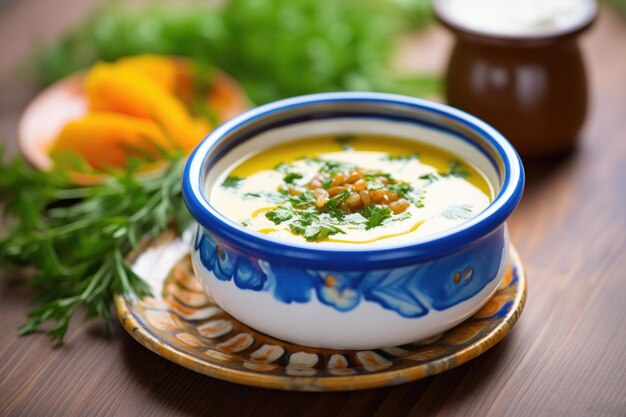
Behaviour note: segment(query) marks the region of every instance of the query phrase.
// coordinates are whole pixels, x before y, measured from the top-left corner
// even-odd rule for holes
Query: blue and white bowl
[[[222,125],[209,134],[190,156],[183,178],[183,195],[190,211],[199,224],[192,247],[192,260],[197,275],[214,301],[241,322],[277,338],[308,346],[342,349],[364,349],[404,344],[438,334],[456,325],[476,312],[496,290],[506,270],[509,243],[505,222],[520,200],[524,183],[523,169],[517,153],[504,137],[484,122],[459,110],[438,103],[401,96],[376,93],[325,93],[282,100],[249,111]],[[431,144],[458,155],[484,172],[496,192],[493,202],[475,217],[458,226],[408,243],[367,246],[324,247],[311,243],[297,243],[280,240],[243,227],[215,209],[207,196],[218,176],[233,163],[254,150],[305,137],[322,134],[352,134],[356,133],[385,134]]]

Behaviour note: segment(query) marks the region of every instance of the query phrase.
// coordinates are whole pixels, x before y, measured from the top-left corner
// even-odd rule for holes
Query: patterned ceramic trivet
[[[232,382],[268,388],[292,390],[329,391],[362,389],[399,384],[437,374],[460,365],[479,355],[500,341],[512,328],[521,314],[526,296],[526,280],[523,268],[516,251],[511,247],[510,265],[501,285],[489,302],[471,318],[452,329],[432,338],[400,346],[360,351],[341,351],[303,347],[279,340],[258,332],[239,322],[213,303],[203,290],[193,274],[189,258],[189,242],[163,235],[134,257],[134,270],[151,284],[154,296],[141,300],[116,297],[116,306],[119,318],[125,329],[140,343],[165,358],[194,371]]]

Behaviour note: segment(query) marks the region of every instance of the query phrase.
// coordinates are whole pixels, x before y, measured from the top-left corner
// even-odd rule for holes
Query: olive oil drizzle
[[[339,243],[362,244],[366,244],[375,242],[383,240],[388,238],[400,236],[416,231],[426,220],[426,218],[415,223],[412,227],[407,230],[400,232],[383,235],[370,239],[361,241],[357,240],[329,238],[324,239],[329,242]],[[257,230],[260,233],[264,234],[268,234],[279,231],[279,229],[269,227]],[[289,230],[284,230],[295,236],[297,235]]]
[[[417,230],[426,220],[426,218],[415,223],[412,227],[405,231],[394,233],[382,235],[376,237],[371,239],[359,241],[357,240],[342,239],[338,239],[330,237],[326,239],[329,242],[341,243],[360,244],[365,244],[377,242],[386,239],[399,236],[405,235],[413,232]]]

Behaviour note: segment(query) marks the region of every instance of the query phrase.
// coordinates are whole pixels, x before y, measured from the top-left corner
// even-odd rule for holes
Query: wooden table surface
[[[529,282],[527,305],[513,332],[490,351],[462,366],[441,375],[394,387],[343,393],[299,393],[274,391],[237,385],[203,376],[171,363],[136,343],[118,324],[109,338],[99,324],[73,327],[64,348],[53,350],[46,335],[17,338],[15,328],[22,322],[32,296],[19,274],[0,271],[0,416],[182,416],[195,415],[250,416],[402,416],[406,415],[469,416],[626,416],[626,151],[626,21],[605,8],[596,26],[582,41],[591,81],[592,103],[578,151],[561,160],[527,166],[528,179],[524,197],[509,223],[513,240],[526,266]],[[25,0],[0,2],[0,135],[12,147],[18,115],[35,91],[16,71],[36,42],[53,36],[94,8],[95,1],[60,0],[56,2]],[[403,44],[416,53],[403,60],[409,66],[423,60],[431,68],[441,68],[451,41],[442,30],[430,29],[425,38],[407,39]]]

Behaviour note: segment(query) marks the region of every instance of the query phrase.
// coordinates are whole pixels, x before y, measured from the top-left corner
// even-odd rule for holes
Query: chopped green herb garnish
[[[346,234],[343,230],[333,224],[331,219],[322,215],[316,217],[314,216],[308,219],[302,218],[293,222],[290,226],[291,230],[304,235],[305,239],[309,241],[323,240],[324,239],[331,235],[338,234]]]
[[[344,135],[340,135],[336,136],[335,140],[339,143],[341,144],[345,144],[353,141],[356,137],[355,135],[347,134],[342,134]]]
[[[392,183],[387,186],[388,190],[392,191],[398,194],[402,197],[408,199],[410,195],[410,194],[414,192],[414,187],[409,184],[409,183],[398,182],[396,183]]]
[[[420,176],[419,179],[428,181],[430,183],[428,184],[435,182],[433,181],[437,181],[439,178],[438,174],[434,173],[429,173]]]
[[[297,172],[285,171],[284,182],[290,185],[281,187],[281,198],[288,203],[267,212],[266,217],[276,224],[284,224],[291,232],[303,236],[310,241],[323,239],[333,234],[345,233],[339,226],[348,225],[363,227],[367,230],[383,225],[388,221],[406,219],[411,213],[395,216],[389,206],[373,200],[365,204],[362,196],[359,201],[350,200],[350,206],[344,203],[354,191],[354,181],[348,182],[345,176],[356,170],[367,182],[366,191],[383,190],[389,197],[404,198],[419,207],[423,207],[423,190],[414,188],[412,184],[395,179],[390,173],[374,171],[366,172],[355,165],[339,161],[325,160],[315,160],[318,167],[318,172],[315,177],[315,188],[331,189],[336,179],[344,189],[329,199],[328,194],[317,190],[314,198],[314,191],[301,184],[294,184],[295,180],[303,177]],[[323,205],[317,204],[320,198],[325,201]],[[314,159],[306,157],[310,162]],[[416,158],[417,154],[410,157]],[[406,155],[403,159],[409,159]]]
[[[460,163],[457,161],[452,161],[449,165],[449,171],[444,173],[439,174],[443,177],[454,177],[465,178],[469,177],[470,173],[462,169]]]
[[[343,150],[353,150],[353,147],[351,143],[355,138],[355,136],[353,135],[340,135],[335,138],[335,139],[338,144],[340,144]]]
[[[322,240],[333,234],[345,233],[342,229],[333,224],[334,220],[328,213],[321,213],[312,207],[303,210],[294,208],[287,205],[284,205],[266,213],[266,217],[275,224],[280,224],[290,220],[289,228],[293,233],[304,236],[307,241],[315,241]]]
[[[286,163],[282,162],[284,163],[279,163],[279,164],[275,166],[274,170],[275,170],[282,173],[287,173],[290,167],[290,165]]]
[[[225,179],[221,185],[224,188],[237,188],[240,186],[244,179],[243,177],[234,176],[230,176]]]
[[[383,158],[386,160],[391,161],[403,161],[407,162],[413,160],[415,160],[419,158],[419,154],[417,153],[412,153],[414,154],[398,155],[389,155]]]
[[[385,186],[390,191],[397,193],[401,197],[415,204],[417,208],[421,208],[424,206],[423,199],[423,190],[419,189],[416,190],[411,184],[403,182],[393,182]]]
[[[298,160],[305,161],[308,165],[320,163],[322,162],[319,158],[315,157],[307,156],[309,155],[305,155],[298,158],[296,159]]]
[[[267,212],[266,216],[268,219],[276,224],[279,224],[286,221],[292,219],[294,212],[287,206],[281,206],[277,208]]]
[[[306,228],[304,235],[307,240],[312,241],[318,240],[322,240],[333,234],[346,234],[343,230],[329,223],[324,224],[314,224]]]
[[[354,165],[348,163],[337,161],[319,161],[324,165],[318,170],[322,173],[326,173],[330,175],[334,175],[343,172],[349,171],[353,169]]]
[[[368,189],[373,190],[381,189],[386,188],[388,183],[393,182],[394,180],[391,175],[392,174],[386,173],[372,172],[368,172],[364,174],[364,178],[368,185]]]
[[[452,220],[459,219],[468,219],[472,217],[472,206],[464,204],[465,205],[452,205],[442,212],[441,214],[448,219]]]
[[[340,206],[350,194],[350,190],[343,190],[333,197],[329,199],[326,203],[324,207],[325,210],[331,210]]]
[[[380,205],[371,205],[363,208],[360,213],[367,221],[365,225],[365,229],[368,230],[381,225],[383,221],[391,217],[391,211],[388,207]]]
[[[404,221],[410,218],[411,217],[411,213],[407,212],[404,212],[397,215],[395,215],[389,220],[392,221]]]
[[[300,179],[303,177],[302,174],[295,172],[289,172],[284,176],[283,181],[288,184],[293,184],[296,179]]]
[[[391,175],[392,174],[386,173],[372,172],[368,172],[364,174],[364,176],[366,181],[371,181],[376,180],[382,178],[384,178],[391,181],[393,179]]]
[[[295,196],[291,196],[288,201],[292,204],[293,207],[297,208],[304,207],[315,204],[315,198],[310,190],[307,190]]]
[[[430,184],[442,178],[456,177],[461,178],[467,178],[470,174],[466,171],[461,168],[461,164],[457,161],[451,161],[449,164],[449,170],[445,172],[434,173],[430,173],[420,176],[419,179],[426,180]]]
[[[262,198],[272,203],[281,203],[286,201],[287,197],[282,190],[279,192],[248,192],[244,193],[242,197],[245,199],[253,199]]]
[[[250,226],[250,220],[248,219],[243,219],[245,220],[241,220],[240,223],[242,226],[246,227]]]

